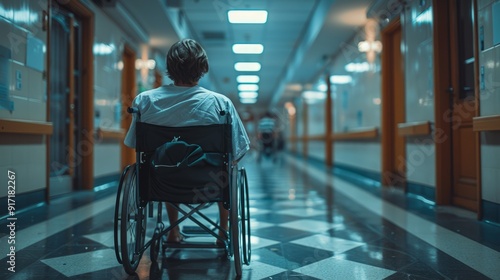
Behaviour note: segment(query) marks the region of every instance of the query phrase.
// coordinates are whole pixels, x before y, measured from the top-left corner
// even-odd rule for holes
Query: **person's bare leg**
[[[228,225],[229,211],[225,209],[222,202],[218,202],[219,214],[220,226],[227,234],[228,229]],[[219,231],[218,235],[224,239],[226,239],[226,236],[223,232]],[[217,243],[220,244],[221,244],[221,240],[220,242],[217,238]]]
[[[180,232],[179,226],[177,226],[168,232],[167,242],[174,242],[178,243],[178,242],[182,241],[182,236]],[[168,216],[170,223],[171,224],[177,221],[178,219],[178,211],[174,206],[169,203],[164,203],[168,206],[166,206]]]

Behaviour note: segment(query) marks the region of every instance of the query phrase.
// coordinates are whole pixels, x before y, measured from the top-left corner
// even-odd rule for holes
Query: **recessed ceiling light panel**
[[[233,52],[236,54],[262,54],[264,49],[263,45],[261,44],[234,44],[232,47]]]
[[[348,75],[334,75],[330,76],[330,82],[333,84],[347,84],[352,82],[352,76]]]
[[[230,23],[237,24],[262,24],[267,22],[267,20],[268,12],[264,10],[232,10],[228,11],[228,19]]]
[[[236,71],[260,71],[261,68],[261,64],[257,62],[239,62],[235,63],[234,67]]]
[[[237,76],[237,82],[240,83],[258,83],[260,81],[260,77],[257,75],[241,75]]]
[[[258,96],[258,92],[254,91],[242,91],[240,92],[239,93],[239,97],[243,99],[244,98],[257,98]]]
[[[246,104],[253,104],[257,102],[257,99],[255,98],[241,98],[240,101],[241,103]]]
[[[259,88],[260,87],[256,84],[239,84],[238,86],[238,90],[241,91],[257,91]]]

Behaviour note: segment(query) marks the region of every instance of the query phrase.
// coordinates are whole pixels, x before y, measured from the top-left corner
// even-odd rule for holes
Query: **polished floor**
[[[242,279],[475,279],[500,279],[500,226],[477,221],[472,213],[449,207],[437,207],[417,197],[406,196],[396,190],[380,189],[360,180],[354,185],[347,174],[334,173],[317,162],[305,160],[285,154],[276,162],[265,159],[258,165],[252,154],[243,160],[249,176],[252,235],[252,260],[249,266],[244,266]],[[113,247],[113,211],[116,188],[115,183],[102,186],[91,192],[81,192],[56,199],[49,205],[38,206],[17,215],[16,232],[15,272],[8,271],[7,221],[4,216],[1,221],[0,250],[4,267],[0,279],[235,279],[233,264],[222,252],[215,250],[199,250],[167,251],[158,263],[152,264],[145,252],[135,276],[128,276],[116,259]],[[207,215],[216,215],[217,209],[207,209]]]

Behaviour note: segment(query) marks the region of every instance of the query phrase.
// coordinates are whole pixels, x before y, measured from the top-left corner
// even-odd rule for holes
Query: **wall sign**
[[[36,70],[43,72],[44,68],[44,43],[42,40],[35,37],[30,34],[28,34],[27,39],[27,46],[26,51],[27,49],[26,64],[27,66]]]
[[[9,68],[10,64],[11,53],[10,49],[0,45],[0,108],[8,110],[12,112],[14,109],[14,103],[9,98],[9,80],[10,82],[9,75],[10,75]]]

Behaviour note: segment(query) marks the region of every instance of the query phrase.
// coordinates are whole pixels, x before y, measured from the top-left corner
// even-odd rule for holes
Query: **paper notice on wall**
[[[27,38],[27,51],[26,64],[27,66],[32,68],[41,72],[43,72],[44,68],[44,43],[42,40],[32,36],[33,35],[28,35]]]
[[[0,45],[0,108],[8,110],[12,112],[14,109],[14,104],[9,98],[9,84],[10,80],[9,78],[10,74],[9,69],[10,63],[11,53],[10,49]]]

